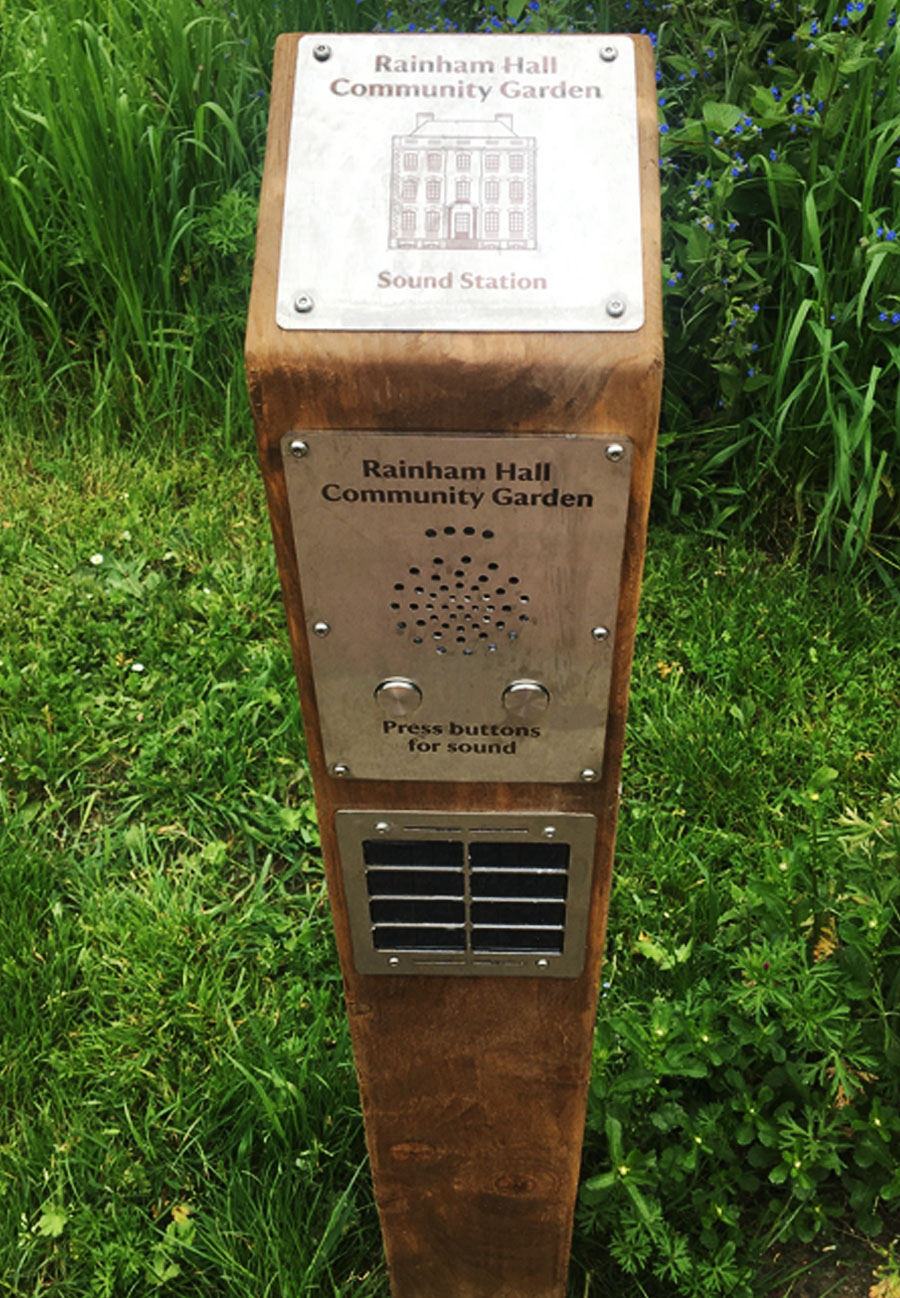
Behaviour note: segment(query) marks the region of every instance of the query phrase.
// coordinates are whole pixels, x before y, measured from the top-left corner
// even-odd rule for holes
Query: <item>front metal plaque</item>
[[[335,821],[356,966],[360,973],[569,977],[579,976],[584,964],[596,828],[594,815],[549,813],[437,813],[414,810],[366,811],[337,811]]]
[[[644,316],[635,62],[633,42],[626,36],[305,35],[299,42],[286,186],[276,322],[284,329],[409,330],[628,331],[641,327]]]
[[[325,754],[332,772],[345,778],[568,783],[592,778],[601,770],[632,457],[630,440],[597,435],[420,434],[346,431],[313,431],[282,440],[283,456]]]

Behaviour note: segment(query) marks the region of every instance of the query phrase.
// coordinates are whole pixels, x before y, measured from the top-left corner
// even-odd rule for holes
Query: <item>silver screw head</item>
[[[625,449],[620,443],[611,443],[606,448],[606,458],[611,462],[615,463],[621,460],[625,454]]]
[[[594,768],[585,767],[580,772],[580,779],[582,782],[589,783],[596,782],[599,777],[598,773]]]
[[[386,834],[390,828],[389,822],[381,820],[375,823],[375,832],[381,835]]]
[[[326,62],[332,55],[332,48],[327,44],[321,43],[314,46],[313,51],[313,56],[318,62]]]
[[[331,771],[332,775],[336,778],[345,778],[349,776],[350,770],[346,764],[341,763],[337,763],[332,766]]]
[[[388,961],[389,966],[394,967],[398,967],[400,963],[399,957],[394,956],[389,958]]]
[[[304,292],[297,295],[294,300],[294,311],[300,314],[306,314],[311,312],[314,308],[314,300],[309,293]]]
[[[297,459],[301,459],[308,455],[309,451],[309,445],[301,439],[293,439],[290,444],[289,448],[291,456]]]
[[[606,62],[613,62],[617,57],[618,51],[615,46],[610,45],[601,46],[600,55],[601,59]]]
[[[330,625],[325,621],[316,621],[313,626],[313,630],[315,635],[320,638],[324,638],[330,633],[331,629]]]
[[[556,830],[555,826],[546,826],[543,830],[543,836],[547,839],[553,839],[556,834]]]
[[[549,962],[546,958],[541,958],[536,961],[537,967],[541,969],[545,969],[549,967]]]
[[[591,634],[593,639],[598,642],[605,642],[609,637],[609,630],[604,626],[597,625],[593,628]]]
[[[624,315],[626,309],[626,305],[623,299],[619,298],[613,298],[608,301],[606,305],[607,314],[611,317],[618,318]]]

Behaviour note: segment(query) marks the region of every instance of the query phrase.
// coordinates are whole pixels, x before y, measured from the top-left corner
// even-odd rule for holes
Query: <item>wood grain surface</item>
[[[646,324],[631,334],[282,331],[275,324],[275,300],[297,34],[278,39],[246,351],[248,381],[298,682],[376,1194],[394,1298],[560,1298],[565,1289],[614,846],[622,749],[657,427],[662,369],[657,122],[652,50],[648,38],[636,37]],[[508,784],[334,780],[324,767],[306,629],[279,444],[285,432],[315,428],[438,431],[568,432],[628,435],[635,447],[604,762],[600,780],[592,785]],[[358,975],[353,962],[333,821],[337,809],[412,809],[435,811],[592,812],[598,825],[587,957],[583,975],[573,979]]]

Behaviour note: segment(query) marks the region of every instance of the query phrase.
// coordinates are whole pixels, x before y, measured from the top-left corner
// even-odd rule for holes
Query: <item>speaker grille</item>
[[[441,655],[457,651],[468,657],[480,649],[494,653],[505,643],[516,641],[532,620],[531,598],[514,566],[504,557],[512,547],[499,544],[494,529],[447,525],[442,527],[430,526],[423,531],[421,555],[393,582],[389,604],[396,634],[407,637],[411,644]]]
[[[337,812],[336,822],[357,967],[361,972],[530,973],[553,970],[570,977],[582,966],[596,819],[592,815],[484,814],[393,813],[393,823],[365,812]]]
[[[565,844],[478,841],[470,844],[424,839],[415,842],[380,839],[362,842],[373,943],[378,951],[501,953],[563,954],[570,847]]]

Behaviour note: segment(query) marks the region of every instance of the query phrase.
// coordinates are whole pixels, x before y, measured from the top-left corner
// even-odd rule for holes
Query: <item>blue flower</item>
[[[776,161],[778,156],[776,149],[771,148],[769,152],[769,157],[770,161]]]
[[[660,134],[665,134],[669,132],[669,127],[667,123],[662,123],[659,127]]]

